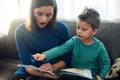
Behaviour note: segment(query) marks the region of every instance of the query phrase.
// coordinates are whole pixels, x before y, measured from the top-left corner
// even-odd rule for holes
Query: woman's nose
[[[42,21],[44,21],[44,23],[47,19],[47,18],[44,14],[42,17]]]

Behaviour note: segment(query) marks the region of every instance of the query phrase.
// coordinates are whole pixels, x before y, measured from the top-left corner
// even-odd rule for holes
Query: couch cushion
[[[70,31],[70,35],[72,38],[75,34],[76,36],[76,27],[77,23],[76,22],[78,21],[74,20],[68,20],[62,19],[64,20],[58,20],[67,24]]]
[[[6,41],[5,43],[6,39],[6,35],[1,37],[0,38],[0,59],[2,59],[6,57],[7,56],[6,51],[7,53],[6,48]]]
[[[119,38],[120,30],[120,22],[118,22],[112,21],[114,22],[106,21],[102,21],[100,25],[99,30],[95,36],[96,37],[101,40],[104,44],[108,52],[112,63],[114,62],[116,58],[120,57],[120,36]]]
[[[15,42],[14,34],[15,30],[18,26],[20,24],[25,22],[25,19],[21,18],[16,18],[18,19],[15,19],[11,22],[9,30],[7,37],[6,43],[6,47],[7,51],[6,49],[7,53],[7,56],[5,57],[16,59],[18,59],[18,54]]]
[[[114,78],[120,76],[120,58],[117,58],[111,68],[108,72],[106,76],[106,78]]]

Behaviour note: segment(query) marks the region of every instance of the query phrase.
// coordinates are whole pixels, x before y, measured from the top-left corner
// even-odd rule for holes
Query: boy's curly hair
[[[99,14],[95,9],[91,8],[85,8],[83,12],[78,16],[79,20],[84,21],[89,23],[93,29],[98,28],[100,23],[100,15]]]

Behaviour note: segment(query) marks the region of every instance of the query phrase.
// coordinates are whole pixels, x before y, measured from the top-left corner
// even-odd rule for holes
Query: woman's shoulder
[[[59,21],[56,22],[56,27],[64,29],[68,29],[68,25],[66,23]]]
[[[21,24],[19,24],[15,30],[15,33],[19,33],[20,31],[20,33],[24,31],[26,31],[25,24],[23,23]]]
[[[19,24],[16,29],[18,32],[18,30],[22,30],[25,29],[25,24],[23,23],[21,24]]]

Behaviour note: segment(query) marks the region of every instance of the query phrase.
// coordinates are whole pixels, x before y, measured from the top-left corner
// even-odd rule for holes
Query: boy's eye
[[[88,30],[83,28],[83,29],[81,30],[86,31]]]
[[[80,27],[78,26],[75,28],[80,29]]]
[[[77,29],[82,29],[82,31],[87,31],[87,29],[83,28],[77,27]]]

